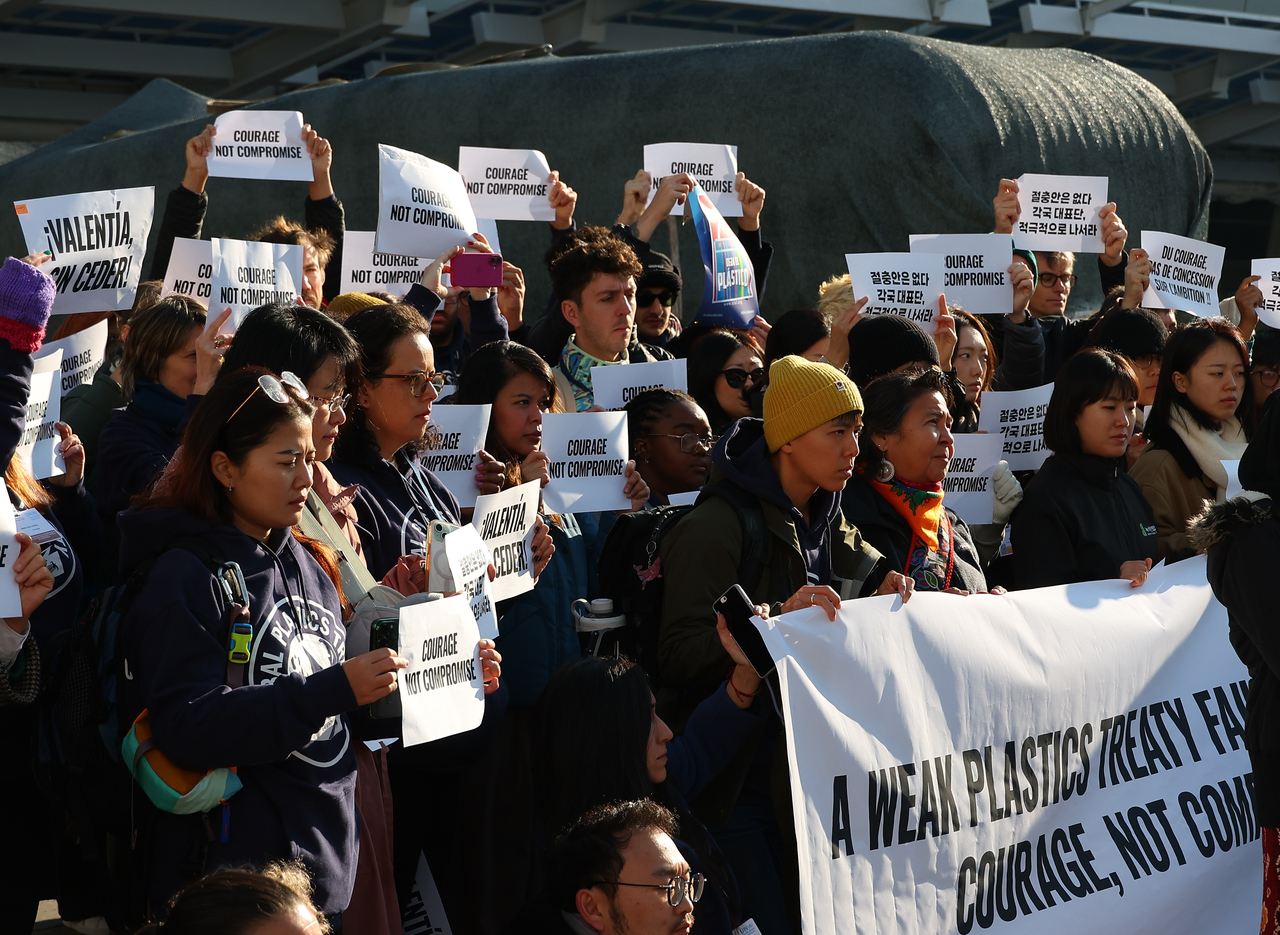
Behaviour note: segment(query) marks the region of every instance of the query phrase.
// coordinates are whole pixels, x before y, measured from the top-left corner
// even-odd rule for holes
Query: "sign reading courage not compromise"
[[[378,253],[434,258],[456,245],[465,245],[477,229],[476,219],[462,177],[452,168],[422,155],[385,144],[379,144],[379,209],[376,233],[376,249]]]
[[[800,865],[800,896],[804,935],[973,933],[987,930],[1042,935],[1094,932],[1181,935],[1251,931],[1258,924],[1262,877],[1260,831],[1253,812],[1254,780],[1243,738],[1248,676],[1227,639],[1226,610],[1213,598],[1201,556],[1154,571],[1140,590],[1114,580],[967,598],[918,591],[905,607],[892,596],[845,602],[834,625],[818,610],[802,610],[763,624],[782,690]]]
[[[40,267],[53,278],[57,290],[52,310],[55,315],[94,311],[119,311],[132,307],[154,212],[154,187],[141,187],[38,198],[13,203],[29,253],[50,252],[53,259]]]
[[[544,415],[542,448],[550,458],[549,471],[550,481],[543,489],[543,499],[548,511],[555,513],[630,509],[630,502],[623,492],[628,449],[626,413],[618,411]]]
[[[212,269],[210,309],[232,308],[232,328],[237,328],[247,314],[256,307],[267,304],[293,304],[298,297],[303,279],[303,246],[216,238],[212,242]]]
[[[302,141],[303,121],[301,112],[258,110],[234,110],[219,115],[215,122],[213,149],[207,160],[210,176],[252,179],[314,181],[314,172],[307,149]]]

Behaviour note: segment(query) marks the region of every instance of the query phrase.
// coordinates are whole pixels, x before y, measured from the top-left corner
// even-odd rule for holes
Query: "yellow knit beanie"
[[[366,308],[387,304],[383,300],[369,294],[357,292],[351,292],[338,295],[328,303],[327,310],[332,316],[340,321],[344,320],[351,315]]]
[[[857,387],[847,375],[829,364],[809,361],[802,357],[792,355],[775,360],[770,367],[768,375],[769,382],[763,400],[764,431],[769,452],[775,452],[785,444],[832,419],[852,411],[862,412],[863,402]]]

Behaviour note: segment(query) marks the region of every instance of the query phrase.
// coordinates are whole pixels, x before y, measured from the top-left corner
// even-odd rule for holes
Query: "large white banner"
[[[1229,644],[1226,615],[1206,582],[1203,557],[1156,569],[1141,590],[1117,580],[967,598],[918,591],[904,607],[895,596],[845,602],[835,623],[807,608],[761,626],[779,671],[800,859],[800,895],[804,935],[967,933],[993,928],[1010,933],[1122,932],[1173,935],[1250,931],[1258,926],[1261,902],[1261,848],[1252,806],[1253,778],[1243,739],[1248,676]]]
[[[40,268],[54,279],[57,292],[52,310],[54,314],[125,310],[133,305],[154,212],[154,190],[152,186],[35,198],[13,203],[29,253],[49,252],[53,259]]]

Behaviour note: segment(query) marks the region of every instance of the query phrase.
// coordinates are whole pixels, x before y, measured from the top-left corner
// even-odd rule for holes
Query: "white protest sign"
[[[56,354],[60,354],[60,397],[64,397],[69,391],[82,383],[92,382],[95,373],[104,362],[108,331],[108,322],[104,320],[84,330],[67,337],[45,343],[35,355],[36,361]]]
[[[1230,499],[1237,496],[1243,492],[1243,488],[1239,480],[1238,475],[1240,460],[1225,460],[1221,462],[1227,473],[1228,481],[1225,491],[1225,499]]]
[[[460,594],[440,600],[400,607],[398,654],[410,663],[398,675],[402,714],[402,737],[405,748],[476,729],[483,720],[484,708],[483,674],[478,647],[480,636],[467,598]]]
[[[0,617],[22,617],[20,589],[14,577],[13,564],[21,552],[15,539],[17,528],[13,507],[2,475],[0,475]],[[1,620],[0,625],[8,626]]]
[[[701,492],[701,489],[691,491],[668,494],[668,505],[687,505],[691,506],[695,504]]]
[[[1043,429],[1044,418],[1054,385],[1051,383],[1025,390],[1004,392],[988,391],[982,394],[982,409],[979,421],[979,431],[1002,438],[1000,459],[1007,461],[1011,470],[1037,470],[1050,453],[1044,444]]]
[[[154,213],[154,190],[153,186],[36,198],[14,204],[29,253],[51,252],[52,260],[39,267],[53,278],[57,289],[52,314],[126,310],[132,307]]]
[[[599,366],[591,368],[591,376],[594,404],[606,409],[619,409],[626,405],[637,395],[647,390],[661,388],[687,390],[687,360],[676,359],[629,364],[625,366]]]
[[[1249,675],[1226,638],[1227,614],[1212,596],[1202,555],[1152,572],[1140,590],[1115,579],[965,598],[917,591],[906,605],[891,596],[845,602],[834,625],[816,608],[758,623],[778,668],[799,856],[801,917],[804,935],[860,935],[1000,932],[1063,935],[1085,932],[1185,935],[1251,931],[1258,923],[1262,891],[1261,831],[1253,811],[1254,777],[1243,739]]]
[[[213,259],[213,245],[211,241],[186,238],[174,238],[170,260],[163,281],[161,298],[174,294],[183,295],[209,306],[212,293]]]
[[[61,440],[56,424],[59,420],[61,403],[60,380],[62,353],[57,351],[34,362],[23,432],[16,452],[37,480],[65,473],[65,464],[58,450]]]
[[[489,549],[497,573],[491,588],[494,601],[505,600],[534,589],[532,545],[541,490],[539,480],[534,480],[494,494],[477,496],[471,522]]]
[[[422,155],[379,143],[379,209],[376,233],[376,248],[378,252],[434,259],[453,246],[466,244],[478,227],[462,177],[452,168]]]
[[[375,233],[371,231],[348,231],[344,233],[340,292],[385,292],[400,298],[407,294],[412,286],[420,281],[422,272],[431,261],[416,257],[375,252]]]
[[[538,221],[554,221],[556,212],[548,200],[551,170],[544,154],[536,150],[459,146],[458,171],[464,181],[473,210],[479,215],[495,220]]]
[[[983,525],[993,523],[994,495],[992,475],[1001,458],[1003,440],[1000,435],[973,433],[954,435],[954,452],[943,481],[944,505],[952,510],[969,525]]]
[[[652,178],[652,185],[647,203],[651,202],[663,178],[680,173],[688,173],[708,195],[722,217],[743,217],[743,209],[735,191],[738,151],[736,145],[697,143],[660,143],[645,145],[643,149],[643,168]],[[670,213],[675,216],[683,216],[685,209],[683,205],[674,205]]]
[[[248,179],[314,181],[314,173],[309,154],[302,140],[303,118],[301,112],[239,109],[220,114],[216,119],[212,151],[207,158],[209,176]]]
[[[1107,203],[1108,177],[1102,177],[1025,174],[1018,179],[1019,220],[1014,223],[1013,236],[1014,245],[1022,250],[1057,251],[1083,253],[1104,253],[1105,246],[1101,238],[1101,221],[1098,211]]]
[[[420,850],[415,878],[408,897],[405,901],[401,918],[403,935],[453,935],[440,895],[425,856]]]
[[[916,322],[929,334],[934,333],[939,299],[943,291],[944,259],[941,255],[929,253],[887,253],[846,254],[854,299],[868,297],[869,301],[862,311],[863,315],[897,315]]]
[[[215,238],[212,242],[213,274],[211,283],[213,295],[208,307],[215,316],[225,308],[232,308],[231,327],[235,330],[250,311],[264,304],[295,304],[303,282],[304,250],[303,246]]]
[[[1141,234],[1141,247],[1149,254],[1151,265],[1149,284],[1142,297],[1142,307],[1187,311],[1201,317],[1212,318],[1220,316],[1217,288],[1225,253],[1224,247],[1169,233],[1143,230]]]
[[[910,253],[935,253],[944,255],[942,290],[949,302],[955,302],[974,314],[996,313],[1012,314],[1013,286],[1007,271],[1013,262],[1011,238],[1001,234],[911,234],[910,239]]]
[[[1255,311],[1262,322],[1274,328],[1280,328],[1280,258],[1268,258],[1264,259],[1254,259],[1251,264],[1251,275],[1262,277],[1256,284],[1263,294],[1263,301],[1257,304]]]
[[[543,416],[542,450],[549,456],[550,481],[543,490],[544,503],[548,511],[555,513],[587,512],[630,509],[631,504],[623,491],[625,482],[624,471],[628,456],[626,412],[610,412],[549,414]]]
[[[484,445],[489,424],[491,405],[444,405],[432,407],[431,423],[438,429],[438,433],[429,433],[426,439],[426,450],[420,457],[421,466],[434,473],[465,509],[474,506],[478,493],[476,482],[477,453]]]
[[[488,571],[490,560],[490,550],[473,525],[467,524],[444,535],[445,553],[455,585],[467,599],[482,639],[496,639],[498,635],[498,624]]]
[[[478,217],[476,220],[476,232],[482,235],[494,253],[501,254],[502,252],[496,221],[492,219]]]

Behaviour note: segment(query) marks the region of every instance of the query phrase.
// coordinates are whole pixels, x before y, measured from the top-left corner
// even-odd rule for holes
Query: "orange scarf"
[[[939,547],[939,528],[945,518],[942,484],[922,485],[907,484],[895,475],[889,482],[885,483],[873,478],[866,478],[872,487],[893,506],[898,513],[905,519],[915,536],[925,544],[930,552],[936,552]]]

